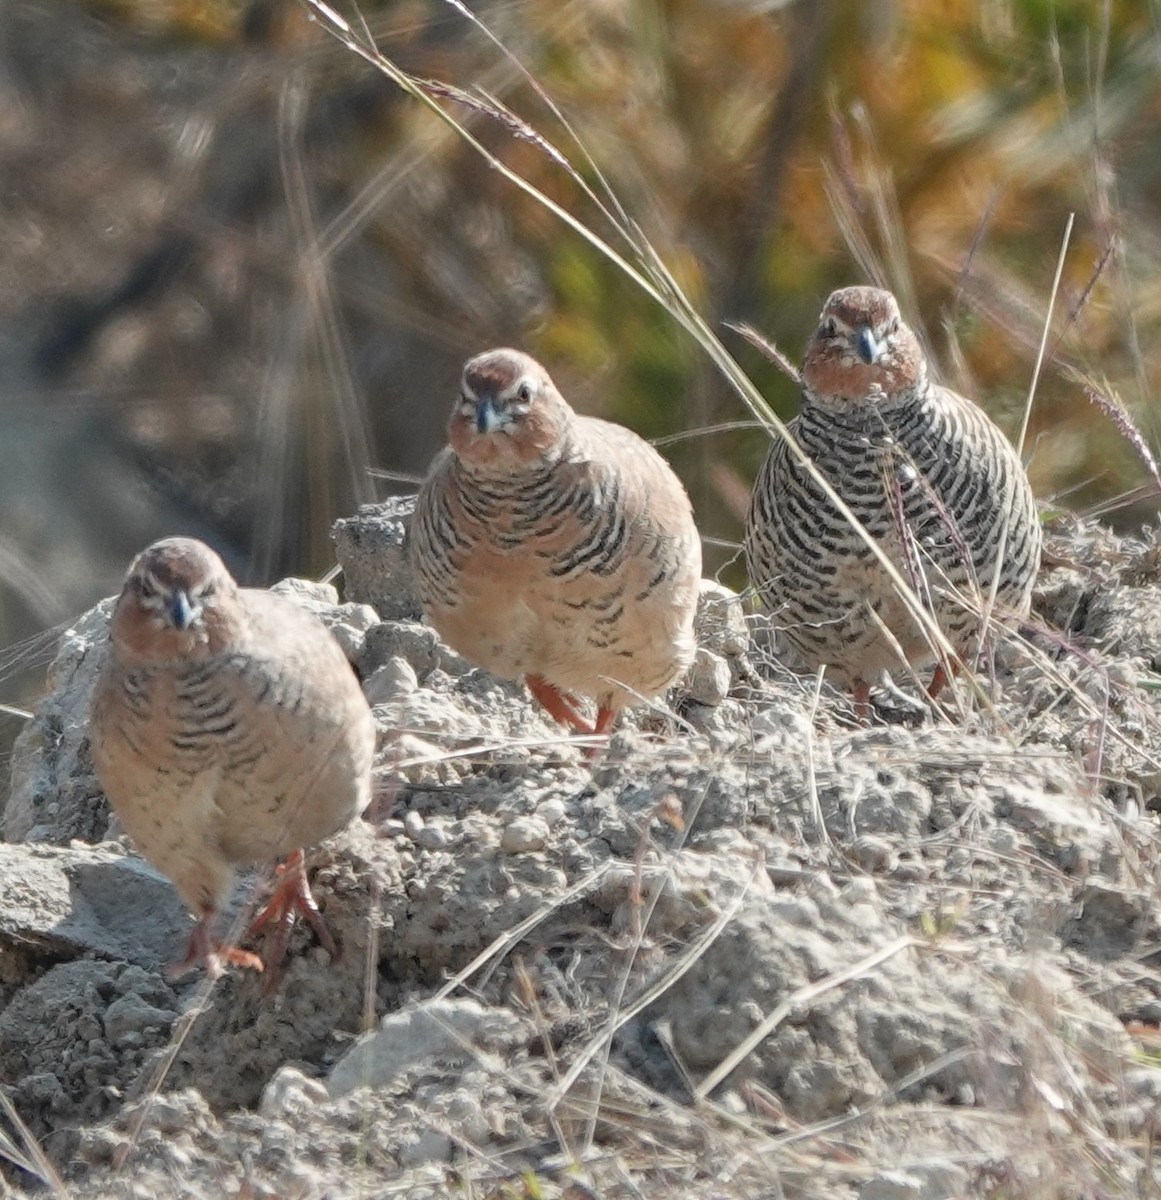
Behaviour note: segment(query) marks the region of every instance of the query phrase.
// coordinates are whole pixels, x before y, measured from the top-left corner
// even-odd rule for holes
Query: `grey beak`
[[[478,398],[476,408],[476,424],[478,432],[482,435],[490,434],[500,426],[500,416],[497,411],[493,396],[488,395]]]
[[[184,589],[179,588],[174,591],[170,600],[169,611],[174,627],[180,631],[186,631],[192,625],[196,615],[194,607],[188,594]]]
[[[855,342],[857,352],[864,363],[870,365],[876,360],[881,350],[881,343],[877,342],[871,330],[866,327],[861,327],[857,330]]]

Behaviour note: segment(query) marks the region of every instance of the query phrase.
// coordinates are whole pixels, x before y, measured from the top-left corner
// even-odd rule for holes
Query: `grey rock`
[[[105,1036],[114,1044],[122,1043],[129,1034],[139,1035],[160,1030],[168,1030],[174,1019],[173,1011],[156,1007],[145,1000],[137,993],[130,993],[113,1002],[105,1012],[103,1024]]]
[[[948,1161],[929,1161],[917,1163],[909,1163],[906,1167],[883,1172],[860,1185],[858,1192],[859,1200],[955,1200],[966,1195],[969,1182],[968,1172],[958,1164]]]
[[[419,828],[414,835],[414,841],[419,848],[433,851],[441,849],[447,845],[449,840],[447,833],[439,824],[428,824]]]
[[[1129,891],[1108,881],[1091,878],[1075,899],[1075,915],[1064,924],[1061,933],[1066,944],[1077,948],[1090,957],[1100,961],[1110,961],[1133,953],[1148,929],[1148,919],[1156,901],[1151,893]]]
[[[713,707],[721,704],[728,696],[731,680],[730,666],[725,657],[699,646],[693,662],[688,669],[684,681],[684,687],[691,699],[700,704]]]
[[[55,956],[92,954],[136,963],[146,967],[160,967],[173,959],[190,933],[191,922],[170,882],[140,858],[109,849],[0,844],[0,892],[6,899],[0,907],[0,942],[37,947]]]
[[[501,850],[507,854],[527,853],[542,850],[547,843],[549,835],[549,827],[542,818],[535,816],[517,817],[506,825],[501,838]]]
[[[711,579],[701,579],[699,586],[699,594],[694,624],[695,634],[698,645],[726,658],[736,658],[747,655],[750,647],[750,636],[743,604],[740,596],[729,588]]]
[[[385,1017],[377,1031],[363,1036],[333,1067],[326,1083],[331,1097],[341,1097],[361,1087],[385,1088],[402,1072],[422,1062],[438,1059],[443,1063],[472,1061],[478,1054],[508,1050],[528,1042],[533,1032],[529,1023],[509,1010],[486,1008],[472,999],[432,1001]]]
[[[421,610],[404,548],[407,525],[414,508],[414,497],[395,497],[379,504],[361,506],[355,516],[339,520],[331,531],[339,563],[343,570],[345,595],[348,600],[371,605],[383,620],[419,620]]]
[[[118,1107],[120,1093],[129,1089],[145,1069],[148,1055],[167,1044],[170,1027],[177,1015],[176,997],[160,976],[127,965],[83,960],[58,964],[19,992],[0,1015],[0,1077],[13,1086],[14,1098],[31,1128],[40,1135],[63,1121],[99,1118]],[[130,1013],[149,1010],[151,1019],[134,1022],[133,1038],[110,1039],[106,1026],[110,1019],[115,1028]]]
[[[88,612],[61,635],[60,645],[48,673],[47,692],[31,720],[16,738],[11,760],[11,787],[3,812],[2,836],[8,841],[34,840],[65,844],[74,837],[97,843],[105,836],[110,814],[92,766],[88,740],[89,705],[95,680],[107,651],[106,629],[114,601],[111,597]]]
[[[259,1113],[266,1118],[283,1117],[310,1106],[317,1106],[327,1099],[328,1093],[324,1082],[306,1075],[299,1067],[287,1065],[280,1068],[263,1090],[259,1106]]]
[[[274,584],[270,590],[288,598],[319,617],[341,646],[350,661],[357,663],[362,652],[365,635],[380,619],[371,605],[351,602],[340,604],[337,590],[330,584],[291,577]]]
[[[270,591],[290,599],[309,611],[320,611],[335,608],[339,603],[338,591],[332,584],[295,577],[288,577],[271,586]]]
[[[551,797],[539,805],[537,809],[537,815],[550,829],[566,816],[566,807],[563,801],[558,797]]]
[[[377,669],[364,683],[364,693],[372,706],[391,702],[406,696],[415,691],[418,686],[418,680],[415,668],[404,658],[394,655],[382,666]]]
[[[401,659],[409,665],[421,681],[436,669],[448,670],[449,665],[457,666],[461,660],[443,645],[433,629],[417,621],[384,621],[369,631],[365,639],[360,668],[366,678],[395,658]]]

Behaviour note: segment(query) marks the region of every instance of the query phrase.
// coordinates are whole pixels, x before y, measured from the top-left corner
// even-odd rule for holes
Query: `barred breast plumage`
[[[259,967],[256,957],[219,942],[212,933],[213,920],[227,897],[237,868],[290,855],[281,884],[259,923],[277,922],[279,929],[270,964],[276,968],[296,909],[308,917],[327,946],[332,944],[307,888],[300,849],[336,832],[369,803],[375,735],[373,717],[341,648],[319,620],[290,601],[265,591],[238,588],[216,553],[193,539],[171,538],[151,545],[133,562],[110,624],[111,652],[94,690],[90,731],[94,763],[111,804],[141,853],[172,880],[198,921],[183,968],[202,962],[215,972],[223,960]]]
[[[442,638],[470,661],[504,678],[526,680],[534,695],[555,718],[582,732],[606,732],[620,708],[660,694],[694,658],[693,621],[701,569],[700,542],[687,495],[669,465],[645,442],[622,426],[576,414],[560,395],[543,367],[525,353],[499,348],[469,360],[449,425],[449,445],[437,458],[419,495],[407,546],[425,613]],[[577,697],[595,698],[599,707],[595,724],[581,712]]]
[[[975,655],[984,607],[997,577],[995,616],[1010,619],[1027,613],[1042,540],[1033,494],[1017,453],[987,416],[970,401],[929,381],[923,352],[890,293],[866,286],[838,290],[829,298],[804,356],[802,410],[788,428],[799,444],[925,602],[962,659]],[[880,670],[900,667],[899,650],[916,666],[933,661],[932,646],[869,548],[779,439],[771,449],[756,482],[746,523],[745,547],[751,581],[808,667],[828,666],[853,689],[861,711],[865,711],[870,679]],[[941,663],[929,693],[935,696],[946,679]]]

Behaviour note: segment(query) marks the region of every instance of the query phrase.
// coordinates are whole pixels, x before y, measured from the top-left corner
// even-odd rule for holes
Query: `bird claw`
[[[205,910],[192,932],[185,958],[167,968],[167,976],[176,979],[198,967],[203,967],[211,979],[218,979],[229,966],[264,972],[263,993],[268,995],[277,987],[281,976],[281,966],[295,921],[302,914],[333,959],[337,954],[336,944],[311,893],[306,876],[302,849],[293,852],[276,870],[279,881],[271,897],[251,923],[247,936],[251,936],[272,925],[274,929],[265,963],[257,954],[220,941],[211,932],[217,913],[213,910]]]
[[[263,972],[264,964],[258,956],[241,948],[221,942],[212,933],[212,925],[217,913],[209,909],[200,918],[191,934],[185,958],[167,966],[165,973],[171,979],[178,979],[199,967],[203,967],[210,978],[215,980],[223,974],[226,965]]]
[[[305,870],[303,850],[296,850],[275,869],[280,879],[271,897],[251,923],[247,936],[252,936],[273,925],[274,930],[266,960],[266,975],[263,991],[268,994],[277,987],[290,936],[297,917],[301,914],[313,930],[319,942],[333,959],[338,953],[336,944],[311,893]]]

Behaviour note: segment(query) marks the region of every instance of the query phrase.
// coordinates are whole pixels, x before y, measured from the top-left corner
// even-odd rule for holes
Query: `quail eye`
[[[528,403],[531,399],[531,390],[528,384],[522,383],[517,390],[516,396],[519,401],[523,403]]]

